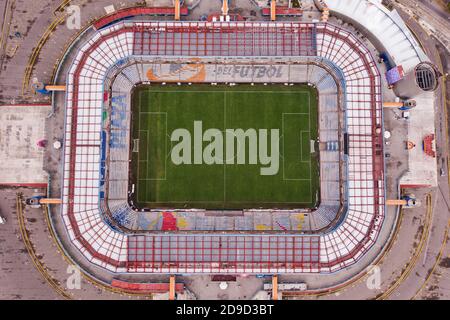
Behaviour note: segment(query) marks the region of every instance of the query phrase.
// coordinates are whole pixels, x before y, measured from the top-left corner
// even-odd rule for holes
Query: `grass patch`
[[[135,192],[132,196],[134,204],[141,208],[193,208],[216,209],[273,208],[287,209],[316,207],[319,200],[319,159],[317,144],[312,153],[310,141],[316,141],[318,136],[317,115],[318,98],[316,90],[306,85],[285,86],[281,85],[253,86],[240,84],[234,87],[202,85],[183,86],[169,85],[138,86],[132,93],[132,146],[136,138],[138,145],[131,154],[130,184],[135,184]],[[257,163],[251,160],[249,146],[250,138],[244,139],[244,146],[235,139],[233,163],[227,163],[227,130],[254,129],[258,140]],[[181,140],[172,141],[172,133],[178,129],[186,129],[190,136],[191,163],[178,164],[173,159],[172,152]],[[279,149],[278,168],[273,164],[264,164],[260,155],[262,142],[261,133],[265,129],[267,134],[268,154],[274,154],[277,144]],[[222,158],[224,163],[207,164],[202,155],[212,140],[223,140],[222,152],[212,152],[215,158]],[[194,141],[208,129],[215,129],[219,134],[206,141],[197,142],[197,150]],[[196,135],[194,122],[201,122],[202,134]],[[238,147],[246,156],[243,162],[238,163]],[[272,170],[271,175],[262,175],[261,170],[270,166]],[[277,130],[279,137],[276,143],[272,143],[271,136]],[[194,155],[200,146],[203,151],[196,160]]]

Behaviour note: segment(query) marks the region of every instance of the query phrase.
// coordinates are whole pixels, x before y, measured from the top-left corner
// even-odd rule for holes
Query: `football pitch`
[[[318,100],[316,90],[306,85],[285,86],[281,85],[248,85],[240,84],[232,87],[224,85],[204,85],[164,85],[146,85],[135,88],[132,94],[132,122],[130,184],[134,184],[133,202],[139,208],[164,208],[181,209],[185,208],[214,209],[240,209],[257,208],[274,209],[311,208],[317,206],[319,199],[319,155],[316,141],[318,134],[317,114]]]

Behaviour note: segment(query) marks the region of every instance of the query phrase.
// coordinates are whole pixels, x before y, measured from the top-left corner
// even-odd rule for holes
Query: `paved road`
[[[17,218],[15,214],[16,210],[15,202],[17,190],[11,189],[0,189],[0,211],[2,215],[7,220],[6,224],[0,226],[0,243],[1,247],[0,258],[0,288],[0,299],[14,300],[17,299],[59,299],[58,295],[47,285],[42,277],[36,270],[23,244],[18,225]],[[28,222],[32,225],[39,224],[36,218],[32,219]],[[34,195],[34,190],[22,190],[28,195]],[[34,209],[32,215],[39,216]]]
[[[443,7],[437,7],[428,1],[396,0],[395,4],[400,8],[404,9],[406,12],[415,18],[427,29],[429,33],[435,35],[450,52],[450,26],[449,13],[444,11]],[[437,11],[440,14],[436,14]]]

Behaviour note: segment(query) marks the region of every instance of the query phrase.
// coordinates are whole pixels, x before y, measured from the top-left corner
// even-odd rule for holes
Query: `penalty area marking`
[[[139,180],[148,181],[163,181],[167,180],[167,129],[168,123],[167,116],[167,112],[142,112],[142,114],[151,114],[164,115],[165,119],[165,127],[164,144],[165,148],[164,153],[164,177],[162,178],[149,178],[148,175],[148,171],[147,169],[146,176],[145,178],[139,178]],[[148,146],[150,142],[150,133],[149,135],[150,130],[138,130],[141,132],[147,132],[147,135],[146,160],[139,160],[139,162],[145,162],[148,169],[150,155]],[[139,121],[140,123],[140,118]]]
[[[300,162],[307,163],[309,164],[310,172],[310,177],[309,179],[299,178],[286,178],[285,175],[285,140],[284,119],[285,115],[309,115],[309,113],[283,113],[282,116],[282,122],[283,152],[283,159],[282,157],[283,165],[283,181],[309,181],[310,183],[310,193],[312,192],[311,187],[311,160],[307,161],[303,160],[303,156],[302,141],[300,141]],[[301,135],[301,139],[302,138],[304,133],[309,133],[309,138],[310,136],[310,129],[309,131],[305,130],[301,130],[303,131],[300,131]]]

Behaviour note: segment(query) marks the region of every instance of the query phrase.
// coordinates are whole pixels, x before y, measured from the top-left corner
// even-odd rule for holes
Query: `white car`
[[[1,216],[0,217],[0,224],[5,224],[6,223],[6,219]]]

